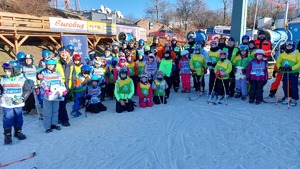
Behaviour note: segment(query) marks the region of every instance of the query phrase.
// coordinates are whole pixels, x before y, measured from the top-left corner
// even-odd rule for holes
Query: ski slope
[[[264,103],[260,105],[250,104],[246,101],[233,98],[228,99],[228,105],[217,105],[207,104],[207,95],[193,101],[188,101],[188,97],[195,97],[195,92],[187,94],[176,93],[172,91],[167,104],[144,109],[137,107],[134,112],[127,112],[119,114],[115,112],[115,101],[106,101],[102,103],[109,108],[106,112],[95,114],[88,113],[86,118],[82,116],[70,119],[71,127],[62,127],[61,131],[54,131],[48,134],[44,133],[44,129],[35,116],[31,115],[25,116],[23,130],[27,137],[24,141],[13,140],[13,145],[6,145],[0,144],[0,164],[25,157],[32,152],[37,152],[36,156],[28,160],[10,165],[6,169],[30,169],[35,167],[39,169],[69,169],[73,168],[118,169],[227,169],[300,169],[300,105],[287,109],[287,105]],[[265,86],[265,97],[268,93],[268,86]],[[68,108],[70,111],[72,103],[68,103]],[[1,134],[0,141],[3,142],[3,135]]]

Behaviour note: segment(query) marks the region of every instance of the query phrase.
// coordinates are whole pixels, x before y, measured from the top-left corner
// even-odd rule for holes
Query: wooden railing
[[[30,15],[22,14],[18,14],[6,12],[0,12],[0,30],[18,30],[23,31],[21,30],[28,31],[39,31],[37,32],[44,31],[50,31],[50,28],[49,17],[38,17]]]

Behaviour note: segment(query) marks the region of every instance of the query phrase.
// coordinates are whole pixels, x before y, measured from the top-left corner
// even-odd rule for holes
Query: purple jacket
[[[246,77],[249,82],[250,80],[259,81],[268,80],[268,74],[267,63],[264,59],[258,60],[255,58],[248,64]]]

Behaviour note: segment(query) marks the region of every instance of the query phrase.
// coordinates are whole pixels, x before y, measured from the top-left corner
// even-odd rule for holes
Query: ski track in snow
[[[115,101],[106,101],[102,103],[109,108],[106,112],[95,114],[88,113],[86,118],[82,115],[78,118],[70,118],[71,127],[62,127],[62,130],[46,134],[35,116],[29,115],[24,117],[24,125],[23,130],[28,138],[23,141],[13,140],[13,145],[5,146],[0,143],[0,164],[25,157],[33,151],[37,152],[36,157],[7,167],[5,168],[31,168],[35,167],[44,169],[77,168],[130,169],[202,169],[206,168],[221,169],[227,168],[240,169],[251,169],[255,168],[264,169],[286,169],[300,169],[300,110],[299,106],[288,109],[286,105],[265,103],[260,105],[250,104],[246,101],[233,98],[228,98],[228,105],[217,105],[207,104],[208,96],[202,96],[194,101],[188,101],[188,96],[193,97],[195,92],[182,94],[172,91],[167,105],[155,105],[151,108],[144,109],[137,107],[134,112],[126,112],[119,114],[115,112]],[[265,88],[264,96],[267,96],[270,82]],[[68,111],[70,112],[72,103],[68,103]],[[3,135],[1,134],[0,141],[3,142]],[[206,89],[208,83],[206,77]],[[134,100],[138,100],[135,95]]]

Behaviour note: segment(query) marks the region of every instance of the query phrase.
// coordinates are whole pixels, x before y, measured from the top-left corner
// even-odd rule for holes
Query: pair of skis
[[[2,167],[9,166],[9,165],[24,161],[32,158],[36,155],[36,152],[32,152],[32,153],[27,156],[27,157],[17,160],[11,162],[5,163],[1,164],[3,163],[0,163],[0,169]]]

